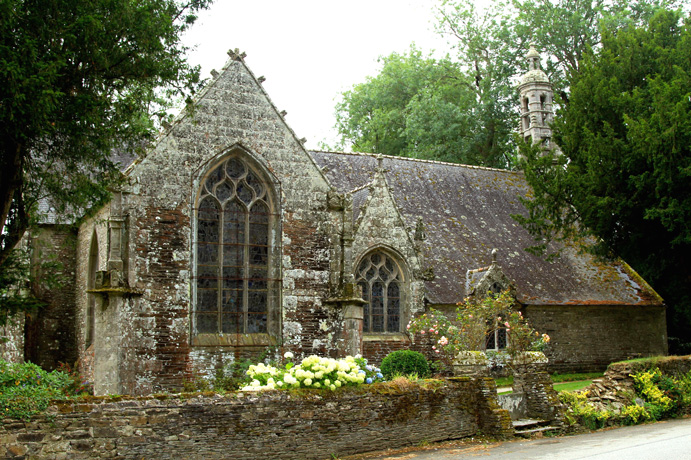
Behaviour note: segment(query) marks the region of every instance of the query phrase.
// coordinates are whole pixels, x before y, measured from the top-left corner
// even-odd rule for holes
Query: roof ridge
[[[380,157],[395,160],[402,160],[423,163],[444,165],[448,166],[461,167],[473,169],[492,171],[511,173],[520,173],[520,171],[516,171],[490,167],[464,164],[458,163],[447,162],[436,160],[431,160],[400,156],[382,154],[359,152],[341,152],[329,151],[310,149],[310,152],[332,154],[357,156]]]

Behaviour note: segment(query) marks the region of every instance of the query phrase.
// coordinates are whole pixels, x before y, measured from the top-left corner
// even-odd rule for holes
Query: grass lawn
[[[590,385],[593,379],[599,378],[603,376],[603,373],[580,373],[578,374],[555,374],[551,375],[552,380],[554,383],[554,389],[558,391],[576,391]],[[513,382],[513,377],[496,378],[497,387],[510,387]]]
[[[554,384],[554,389],[559,392],[562,391],[576,391],[586,387],[592,383],[592,380],[578,380],[580,381],[565,382]]]

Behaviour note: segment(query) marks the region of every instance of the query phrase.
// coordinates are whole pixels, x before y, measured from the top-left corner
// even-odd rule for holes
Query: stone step
[[[549,432],[559,432],[562,430],[556,426],[541,426],[539,427],[523,430],[515,430],[515,436],[521,437],[528,438],[540,433]]]
[[[544,426],[549,424],[549,421],[540,419],[519,419],[517,420],[513,420],[512,422],[514,429],[518,430],[519,429],[528,429],[534,427],[539,427]]]

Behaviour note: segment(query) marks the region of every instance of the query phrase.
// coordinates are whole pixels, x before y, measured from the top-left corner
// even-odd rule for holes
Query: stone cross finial
[[[377,158],[377,170],[383,172],[383,156],[382,154],[378,154],[376,158]]]

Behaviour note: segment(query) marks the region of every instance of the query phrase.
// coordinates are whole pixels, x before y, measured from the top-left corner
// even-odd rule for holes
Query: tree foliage
[[[462,70],[461,65],[446,59],[437,59],[422,56],[422,52],[412,47],[406,55],[395,53],[381,59],[382,69],[379,74],[343,93],[342,101],[336,107],[337,126],[344,143],[349,143],[353,150],[481,165],[505,167],[509,162],[506,154],[512,150],[506,147],[511,143],[511,123],[493,123],[498,112],[505,112],[507,107],[512,107],[512,102],[506,103],[506,98],[491,97],[484,89],[485,84],[477,84],[475,77]]]
[[[534,199],[526,202],[530,215],[522,221],[536,238],[542,251],[550,239],[596,237],[590,249],[601,255],[619,255],[652,284],[669,304],[668,326],[672,336],[691,338],[691,270],[688,265],[691,255],[691,81],[691,20],[679,12],[659,9],[646,25],[640,26],[634,23],[611,30],[602,28],[602,46],[583,55],[571,86],[570,100],[553,125],[555,139],[565,154],[557,165],[538,157],[533,149],[526,149],[525,175],[535,191]]]
[[[498,149],[484,149],[486,142],[478,133],[480,127],[478,114],[462,109],[476,105],[476,94],[473,81],[463,73],[459,65],[447,59],[436,59],[423,56],[421,51],[412,46],[408,53],[403,55],[395,53],[381,59],[382,69],[380,73],[343,94],[343,99],[337,106],[337,121],[340,134],[356,150],[428,159],[468,162],[475,164],[504,164]]]
[[[526,69],[524,57],[532,41],[546,58],[545,67],[563,104],[567,102],[570,82],[578,71],[584,52],[600,44],[601,28],[612,31],[631,25],[639,25],[648,20],[655,9],[661,6],[671,8],[677,0],[637,0],[632,2],[620,0],[520,0],[492,2],[491,8],[478,8],[472,0],[440,0],[437,6],[438,32],[448,37],[453,56],[438,60],[423,57],[422,52],[414,48],[406,55],[394,53],[381,59],[383,65],[379,74],[345,92],[336,108],[337,124],[343,147],[348,144],[355,150],[496,167],[514,167],[516,146],[512,133],[518,123],[516,81]]]
[[[525,37],[536,44],[546,58],[544,67],[551,80],[557,94],[561,95],[562,101],[566,103],[568,90],[571,81],[578,72],[584,55],[590,48],[596,48],[601,44],[601,30],[613,32],[621,28],[631,26],[640,26],[646,23],[659,8],[671,10],[677,8],[683,2],[674,0],[514,0],[512,6],[516,15],[516,23],[515,32],[518,37]]]
[[[195,21],[195,12],[208,6],[210,0],[148,0],[126,1],[90,0],[0,0],[0,239],[0,266],[6,261],[10,253],[29,226],[39,220],[38,201],[48,199],[56,211],[61,213],[83,210],[108,196],[107,187],[119,178],[117,167],[111,160],[111,153],[115,147],[132,151],[153,134],[152,111],[163,108],[155,104],[160,97],[189,94],[198,85],[198,69],[190,67],[185,60],[186,48],[180,44],[181,34]]]

